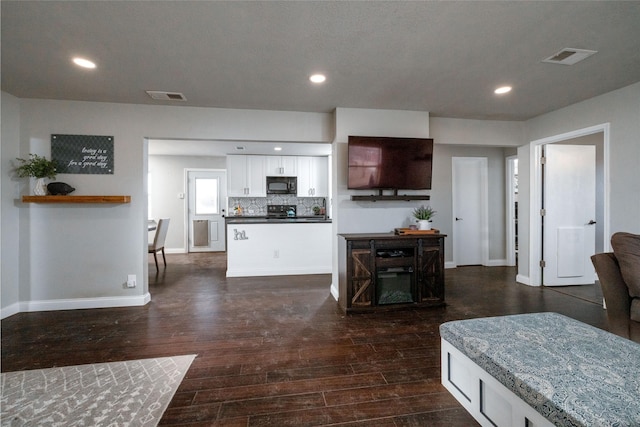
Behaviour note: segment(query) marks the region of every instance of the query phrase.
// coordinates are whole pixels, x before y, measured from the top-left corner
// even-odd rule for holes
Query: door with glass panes
[[[225,251],[225,226],[226,184],[226,172],[222,170],[187,170],[188,202],[188,244],[189,252],[202,252]]]

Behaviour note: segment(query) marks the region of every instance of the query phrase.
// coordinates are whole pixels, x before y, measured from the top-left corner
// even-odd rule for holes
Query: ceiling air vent
[[[598,52],[597,51],[581,49],[569,48],[565,48],[553,55],[541,61],[543,62],[556,64],[569,65],[573,65],[578,62],[581,61],[594,54]]]
[[[168,101],[187,101],[186,97],[181,93],[174,92],[156,91],[145,91],[151,98],[155,100]]]

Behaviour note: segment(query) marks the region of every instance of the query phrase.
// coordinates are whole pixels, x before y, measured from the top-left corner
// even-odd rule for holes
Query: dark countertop
[[[402,235],[398,235],[393,232],[388,233],[356,233],[358,234],[341,233],[337,234],[342,237],[346,240],[390,240],[413,239],[422,239],[446,237],[448,235],[437,233],[411,234]]]
[[[262,216],[233,216],[229,217],[225,217],[225,222],[228,224],[271,224],[294,223],[332,223],[331,219],[319,216],[276,218],[270,218]]]

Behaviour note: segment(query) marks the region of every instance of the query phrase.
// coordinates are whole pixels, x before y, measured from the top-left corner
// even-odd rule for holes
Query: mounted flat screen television
[[[348,143],[348,189],[369,189],[414,190],[431,189],[432,175],[433,139],[419,138],[375,137],[363,136],[349,136]]]

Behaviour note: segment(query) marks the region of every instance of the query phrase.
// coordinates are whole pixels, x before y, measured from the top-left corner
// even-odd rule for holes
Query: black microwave
[[[271,176],[266,176],[266,190],[267,194],[297,194],[297,177]]]

